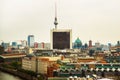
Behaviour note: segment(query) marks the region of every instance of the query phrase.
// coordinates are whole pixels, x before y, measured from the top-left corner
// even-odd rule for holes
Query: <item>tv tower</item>
[[[55,29],[57,29],[58,22],[57,21],[57,6],[55,1],[55,22],[54,20]]]

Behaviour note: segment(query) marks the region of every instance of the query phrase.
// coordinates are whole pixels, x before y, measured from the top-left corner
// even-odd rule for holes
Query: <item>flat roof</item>
[[[0,55],[0,57],[5,58],[14,58],[25,57],[26,55],[22,53],[11,53],[9,54],[4,54]]]
[[[71,29],[53,29],[50,31],[57,32],[71,32],[73,30]]]

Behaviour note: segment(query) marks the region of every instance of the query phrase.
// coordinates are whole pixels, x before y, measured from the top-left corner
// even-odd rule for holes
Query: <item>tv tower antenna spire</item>
[[[58,22],[57,21],[57,5],[55,1],[55,22],[54,20],[55,29],[57,29]]]

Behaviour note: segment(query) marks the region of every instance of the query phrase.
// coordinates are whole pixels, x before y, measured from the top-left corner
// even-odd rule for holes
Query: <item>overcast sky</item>
[[[116,44],[116,41],[120,40],[120,0],[56,0],[57,6],[58,26],[59,29],[72,29],[72,38],[73,42],[78,37],[80,38],[83,43],[89,43],[87,42],[91,39],[94,42],[99,42],[104,44],[111,43]],[[54,27],[55,7],[55,0],[0,0],[0,40],[2,40],[5,42],[7,42],[19,40],[27,40],[27,36],[31,34],[33,34],[35,37],[35,41],[40,42],[50,42],[50,29],[53,29]]]

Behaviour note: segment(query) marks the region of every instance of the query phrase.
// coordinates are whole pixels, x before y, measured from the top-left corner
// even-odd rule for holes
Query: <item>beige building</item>
[[[61,59],[61,57],[24,57],[22,60],[22,67],[23,69],[33,71],[38,73],[47,74],[47,67],[53,64],[54,62],[55,64],[58,59]]]
[[[30,58],[28,57],[24,57],[22,60],[22,68],[26,70],[30,70],[35,72],[36,70],[36,61],[35,57]]]

